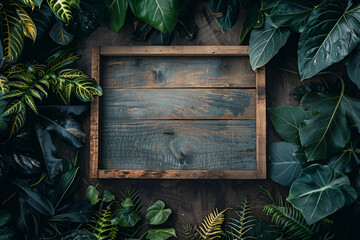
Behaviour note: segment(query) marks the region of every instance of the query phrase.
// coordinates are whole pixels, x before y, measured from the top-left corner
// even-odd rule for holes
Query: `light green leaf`
[[[60,52],[56,53],[47,59],[47,64],[48,68],[47,71],[48,73],[53,72],[62,68],[70,64],[71,64],[81,58],[80,57],[80,56],[73,53],[65,52]]]
[[[172,212],[170,208],[165,209],[165,204],[163,201],[159,200],[157,201],[147,209],[146,214],[146,218],[149,222],[150,225],[159,225],[165,222],[171,214]]]
[[[295,208],[301,211],[308,224],[312,224],[326,217],[354,201],[358,197],[355,191],[351,186],[348,177],[339,171],[328,166],[318,164],[314,164],[304,169],[298,179],[294,181],[290,189],[289,195],[287,199]]]
[[[24,109],[25,109],[25,107],[24,103],[20,100],[16,99],[16,100],[11,101],[7,106],[2,114],[4,116],[8,116],[13,114],[18,113]]]
[[[12,114],[9,125],[9,139],[15,135],[24,125],[26,120],[26,109],[24,105],[23,107],[21,107],[20,111],[13,114]],[[22,101],[21,104],[23,105]]]
[[[95,186],[91,185],[89,185],[86,191],[86,197],[90,202],[91,205],[94,205],[99,202],[100,198],[99,199],[100,195],[100,194],[98,190],[97,190]]]
[[[167,228],[163,229],[149,229],[147,234],[146,239],[153,240],[165,240],[171,237],[177,238],[177,236],[174,228]]]
[[[98,84],[94,79],[90,79],[78,78],[74,80],[73,81],[73,82],[75,86],[75,94],[80,100],[85,102],[94,100],[93,99],[93,96],[102,96],[103,93],[101,88]]]
[[[21,81],[12,81],[8,83],[8,86],[15,87],[21,89],[26,89],[30,88],[30,85],[28,83]]]
[[[2,94],[4,94],[8,93],[8,92],[10,89],[8,83],[8,79],[2,74],[0,74],[0,90]]]
[[[116,211],[115,212],[111,218],[111,222],[118,225],[122,227],[133,227],[141,220],[141,216],[133,209],[134,205],[134,204],[130,198],[127,198],[121,203],[122,207]]]
[[[90,78],[90,76],[81,70],[77,69],[64,69],[59,72],[58,76],[67,79],[72,80],[76,78]]]
[[[26,94],[24,97],[25,101],[30,108],[37,114],[38,114],[37,108],[33,98],[30,94]]]
[[[73,16],[72,17],[71,4],[71,0],[47,0],[48,3],[51,9],[56,16],[61,20],[67,24],[72,20]]]
[[[115,198],[114,194],[109,191],[110,190],[105,189],[103,195],[104,202],[110,202],[114,200],[115,200]]]

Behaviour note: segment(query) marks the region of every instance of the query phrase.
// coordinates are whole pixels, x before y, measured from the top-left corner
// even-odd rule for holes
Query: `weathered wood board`
[[[104,87],[104,95],[99,102],[97,97],[92,105],[90,142],[91,166],[91,178],[227,178],[236,179],[265,178],[266,134],[265,75],[263,69],[252,71],[247,54],[248,48],[243,46],[187,46],[165,47],[94,47],[93,52],[92,76]]]

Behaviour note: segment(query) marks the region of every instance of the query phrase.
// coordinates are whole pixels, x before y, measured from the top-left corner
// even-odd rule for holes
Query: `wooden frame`
[[[99,126],[100,120],[100,99],[96,96],[91,106],[90,129],[90,178],[125,178],[148,179],[266,179],[266,99],[265,76],[265,68],[256,69],[256,157],[257,169],[252,171],[234,170],[121,170],[99,169],[99,144],[100,130]],[[101,56],[248,56],[248,46],[115,46],[101,47],[97,46],[92,48],[92,76],[100,85],[100,62]]]

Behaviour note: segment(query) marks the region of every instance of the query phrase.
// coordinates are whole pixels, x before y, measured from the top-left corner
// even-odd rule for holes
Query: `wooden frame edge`
[[[258,179],[266,179],[266,83],[265,66],[256,70],[256,151],[257,169]]]
[[[90,123],[90,178],[98,178],[98,173],[99,151],[99,124],[100,118],[99,120],[100,111],[99,98],[100,97],[96,96],[91,104]],[[92,77],[96,80],[99,85],[100,83],[100,54],[101,48],[98,46],[94,46],[92,49],[92,60],[91,73]]]

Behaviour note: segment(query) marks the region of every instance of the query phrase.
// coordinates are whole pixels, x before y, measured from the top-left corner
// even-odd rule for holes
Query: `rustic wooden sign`
[[[265,69],[261,68],[254,72],[250,66],[247,46],[121,46],[117,47],[93,47],[92,52],[92,76],[103,87],[104,95],[94,100],[91,107],[90,146],[90,177],[95,178],[134,178],[157,179],[208,179],[212,178],[231,179],[266,179],[266,108],[265,85]]]

